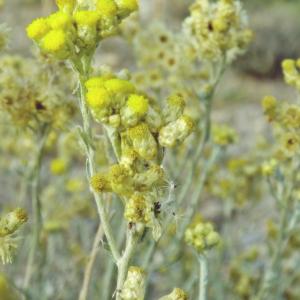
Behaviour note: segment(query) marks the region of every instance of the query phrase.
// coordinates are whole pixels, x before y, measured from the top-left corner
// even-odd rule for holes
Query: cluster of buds
[[[56,0],[59,11],[45,18],[39,18],[33,21],[27,28],[27,33],[30,38],[34,40],[44,53],[52,55],[60,59],[71,59],[84,54],[90,54],[95,50],[101,40],[116,33],[119,25],[123,19],[138,9],[138,5],[137,0],[100,0],[94,1]]]
[[[112,138],[114,148],[118,157],[119,163],[110,167],[106,173],[96,174],[91,180],[91,185],[96,192],[113,192],[125,199],[125,217],[129,222],[142,223],[154,229],[159,205],[158,200],[163,192],[163,186],[166,180],[164,171],[161,164],[165,147],[173,147],[183,142],[193,129],[193,121],[184,112],[185,102],[180,94],[173,95],[168,98],[163,109],[152,99],[143,94],[139,93],[130,81],[110,75],[91,78],[85,84],[87,90],[86,101],[96,121],[105,125]]]
[[[208,222],[204,222],[200,221],[201,222],[196,222],[190,225],[186,231],[185,234],[185,239],[186,243],[190,245],[196,249],[198,253],[203,253],[206,251],[219,245],[221,241],[219,234],[215,231],[213,226],[212,224]]]
[[[190,7],[191,16],[186,19],[184,26],[185,31],[193,43],[196,50],[202,59],[216,61],[224,58],[227,62],[231,62],[233,60],[239,55],[243,53],[252,39],[253,33],[248,27],[247,17],[241,6],[240,1],[230,0],[221,0],[217,1],[205,0],[198,0]]]
[[[158,300],[187,300],[188,298],[187,294],[181,289],[177,288],[175,288],[170,294],[163,297]]]
[[[270,122],[274,123],[274,131],[276,139],[279,140],[279,147],[276,154],[278,159],[286,158],[290,158],[300,151],[300,137],[299,133],[300,127],[300,107],[295,104],[290,104],[283,101],[278,101],[275,97],[271,96],[265,96],[262,101],[262,106],[265,114]],[[282,65],[285,81],[290,85],[298,89],[300,88],[299,81],[299,72],[296,67],[299,65],[299,61],[287,60],[283,61]]]
[[[12,260],[12,253],[14,249],[15,251],[16,245],[15,241],[12,236],[28,219],[26,212],[22,209],[18,208],[11,212],[0,218],[0,256],[3,263],[10,263]]]
[[[284,75],[285,81],[287,84],[292,86],[298,90],[300,90],[300,59],[297,60],[287,59],[282,62],[282,66]]]
[[[122,291],[120,296],[122,300],[144,300],[145,290],[145,278],[146,276],[145,271],[138,267],[132,266],[128,269],[127,277],[123,286]]]

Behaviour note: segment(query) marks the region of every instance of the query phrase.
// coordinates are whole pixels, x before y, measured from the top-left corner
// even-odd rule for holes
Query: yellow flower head
[[[290,59],[285,59],[284,61],[283,59],[282,66],[283,70],[286,72],[293,72],[295,70],[296,64],[294,60]]]
[[[97,22],[99,21],[100,17],[99,13],[96,11],[90,11],[84,10],[86,11],[78,11],[74,14],[74,18],[77,24],[83,26],[87,26],[91,27],[96,26]]]
[[[23,209],[19,208],[18,208],[3,217],[0,218],[0,237],[3,237],[9,235],[13,233],[20,228],[20,226],[26,222],[27,222],[28,218],[27,214]]]
[[[109,177],[111,181],[111,182],[116,183],[121,183],[125,181],[129,176],[130,175],[129,172],[128,168],[120,164],[116,164],[112,166],[111,167],[109,171]]]
[[[59,11],[55,13],[50,15],[47,20],[49,25],[52,29],[64,29],[71,24],[72,20],[70,15],[61,11]]]
[[[149,104],[148,105],[148,100],[144,97],[140,95],[134,94],[132,94],[128,99],[127,104],[128,108],[134,112],[135,113],[141,116],[146,114],[148,110]]]
[[[110,183],[106,175],[98,173],[91,178],[90,183],[92,188],[97,192],[106,192],[111,191],[111,188]]]
[[[106,80],[106,78],[102,77],[94,77],[92,78],[91,78],[85,82],[85,87],[88,89],[94,88],[98,88],[103,87]]]
[[[35,20],[32,23],[27,26],[27,33],[28,37],[35,40],[39,40],[40,39],[46,35],[50,29],[47,19],[43,18],[39,18]]]
[[[98,87],[100,88],[93,88],[89,89],[86,95],[87,102],[89,106],[93,109],[101,109],[105,108],[109,106],[111,101],[110,96],[107,90],[104,88]]]
[[[140,124],[130,129],[129,130],[128,132],[131,139],[136,140],[142,140],[148,136],[150,132],[148,127],[147,124],[143,123]]]
[[[262,102],[262,106],[265,112],[266,111],[270,111],[275,109],[277,105],[277,101],[275,97],[271,96],[267,96],[263,98]]]
[[[177,288],[175,288],[172,292],[172,293],[159,299],[160,300],[187,300],[188,298],[187,294],[181,289]]]
[[[120,94],[127,93],[133,93],[135,90],[135,88],[133,84],[127,80],[117,79],[119,78],[115,78],[108,80],[105,82],[105,86],[109,92],[117,94],[120,93]]]
[[[53,160],[52,160],[50,165],[50,169],[52,173],[52,174],[57,175],[61,175],[65,173],[67,169],[67,163],[65,159],[58,158]]]
[[[149,223],[151,220],[151,207],[147,201],[143,196],[142,194],[136,193],[128,200],[127,200],[124,213],[124,217],[130,222],[137,223],[137,222],[145,224]]]
[[[42,42],[42,46],[45,51],[52,53],[56,53],[63,50],[66,47],[67,39],[65,32],[62,30],[51,30],[44,38]]]
[[[114,0],[98,0],[97,5],[97,9],[99,12],[101,17],[112,17],[116,15],[117,11],[117,6]]]

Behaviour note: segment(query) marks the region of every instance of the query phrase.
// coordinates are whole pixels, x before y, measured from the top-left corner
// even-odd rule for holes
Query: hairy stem
[[[117,264],[118,272],[117,284],[116,295],[116,300],[121,300],[121,293],[126,277],[130,261],[136,247],[139,235],[135,232],[133,228],[127,230],[127,235],[126,244],[124,252],[122,256],[119,260]]]
[[[96,174],[95,152],[94,148],[92,144],[93,138],[92,134],[91,119],[90,115],[85,99],[85,89],[84,84],[88,77],[90,66],[85,66],[81,69],[85,70],[84,74],[81,74],[78,70],[80,81],[80,109],[82,117],[83,122],[83,126],[81,134],[82,140],[85,146],[85,150],[87,159],[87,163],[88,179]],[[104,233],[110,248],[114,261],[117,262],[120,257],[116,242],[113,235],[111,226],[109,222],[109,218],[104,206],[103,199],[97,192],[92,191]]]
[[[208,266],[207,259],[205,255],[199,255],[198,259],[199,261],[200,270],[199,279],[199,300],[206,300],[207,298],[207,293],[208,275]]]

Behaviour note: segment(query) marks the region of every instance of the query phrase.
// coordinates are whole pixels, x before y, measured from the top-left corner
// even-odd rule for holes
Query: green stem
[[[121,300],[121,293],[126,277],[130,260],[135,250],[139,235],[135,232],[133,228],[132,229],[128,229],[127,234],[126,244],[124,252],[122,256],[119,260],[117,264],[118,272],[117,285],[116,296],[116,300]]]
[[[95,153],[94,148],[92,144],[93,138],[92,134],[91,119],[90,115],[85,99],[85,89],[84,82],[88,79],[89,67],[84,65],[82,69],[86,71],[82,75],[78,69],[77,71],[79,76],[80,82],[80,94],[79,103],[83,122],[83,126],[82,130],[81,135],[85,148],[87,160],[88,174],[87,173],[88,179],[96,174],[96,170]],[[110,248],[114,261],[116,262],[120,259],[120,254],[115,240],[112,231],[112,229],[109,222],[109,218],[104,206],[103,198],[96,192],[92,190],[97,209],[99,215],[103,230]],[[86,60],[89,62],[91,60]]]
[[[198,258],[199,262],[200,269],[199,280],[199,300],[206,300],[207,298],[207,293],[208,275],[208,265],[206,256],[203,253],[201,256],[200,254]]]
[[[45,143],[48,136],[46,127],[41,130],[41,133],[38,137],[38,143],[37,152],[33,166],[33,169],[31,177],[31,186],[33,218],[33,235],[30,249],[28,259],[26,264],[26,268],[23,286],[26,290],[29,286],[32,278],[35,261],[39,243],[40,235],[42,228],[42,212],[40,198],[40,176],[44,151]]]

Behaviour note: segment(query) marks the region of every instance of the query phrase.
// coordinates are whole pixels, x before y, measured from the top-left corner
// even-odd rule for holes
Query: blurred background
[[[217,94],[217,98],[214,117],[230,123],[238,129],[239,133],[243,134],[247,133],[256,135],[261,132],[261,127],[264,123],[260,107],[261,98],[266,95],[275,94],[280,98],[288,98],[292,92],[283,82],[280,64],[283,58],[297,58],[300,54],[300,20],[299,16],[300,0],[270,0],[266,1],[256,0],[242,0],[248,14],[250,26],[255,31],[255,38],[247,54],[241,57],[227,73],[218,90],[223,92]],[[15,53],[29,55],[32,49],[32,44],[26,36],[25,27],[33,18],[46,15],[55,10],[54,0],[8,0],[0,13],[0,22],[6,22],[11,29],[10,52]],[[169,28],[175,31],[179,30],[181,21],[188,15],[188,8],[193,0],[141,0],[141,17],[145,27],[159,19],[166,23]],[[131,69],[135,68],[132,52],[128,43],[118,38],[112,38],[102,44],[102,48],[98,50],[97,65],[104,63],[113,67],[117,70],[124,67]],[[222,113],[218,115],[218,107]]]

